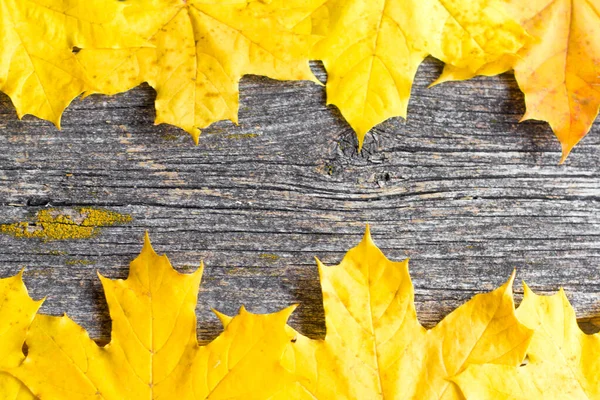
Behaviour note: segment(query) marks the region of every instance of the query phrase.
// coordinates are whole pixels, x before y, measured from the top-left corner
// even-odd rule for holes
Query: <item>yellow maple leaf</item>
[[[145,244],[140,255],[131,264],[129,277],[125,280],[112,280],[101,277],[112,320],[112,339],[108,345],[101,347],[91,340],[85,330],[67,317],[36,316],[27,334],[28,356],[16,367],[6,366],[9,373],[16,377],[37,396],[44,399],[179,399],[265,399],[285,385],[287,376],[279,361],[284,350],[292,335],[285,330],[285,324],[294,307],[270,315],[253,315],[242,308],[239,314],[228,323],[223,333],[207,346],[199,346],[197,342],[195,309],[202,268],[191,274],[180,274],[172,268],[166,256],[156,255],[146,235]]]
[[[534,119],[547,121],[560,141],[562,148],[561,164],[576,144],[588,133],[598,113],[600,106],[600,10],[600,0],[506,0],[508,12],[521,22],[533,39],[514,56],[504,58],[501,62],[484,66],[475,72],[451,66],[446,67],[442,75],[436,82],[470,78],[476,75],[493,75],[514,69],[516,79],[525,96],[526,112],[521,120]]]
[[[412,84],[417,68],[426,56],[430,54],[447,63],[474,71],[508,53],[513,53],[522,47],[526,36],[522,28],[502,11],[499,3],[493,0],[376,0],[327,0],[316,12],[315,32],[326,33],[325,38],[316,45],[313,53],[315,58],[322,59],[328,73],[327,94],[327,103],[336,105],[357,134],[360,147],[365,135],[373,126],[393,116],[405,117]]]
[[[534,331],[530,346],[527,352],[528,362],[525,366],[517,367],[490,365],[471,366],[454,379],[467,398],[480,399],[505,399],[509,400],[550,399],[600,399],[600,357],[600,334],[587,335],[581,331],[577,323],[574,310],[569,303],[563,290],[552,296],[537,296],[526,285],[523,302],[516,311],[519,320]]]
[[[519,365],[523,359],[531,336],[531,331],[518,322],[515,315],[511,289],[514,274],[506,284],[490,293],[478,295],[449,315],[434,328],[427,330],[418,323],[413,298],[413,288],[408,272],[408,261],[392,262],[373,244],[368,228],[362,241],[356,248],[350,250],[339,265],[332,267],[319,266],[326,320],[327,333],[325,340],[312,340],[297,333],[295,343],[290,344],[283,360],[285,367],[298,377],[295,386],[289,386],[279,393],[277,398],[338,399],[366,399],[403,398],[426,399],[460,399],[460,391],[450,379],[471,364],[490,363],[511,366]]]
[[[17,275],[9,278],[0,279],[0,371],[17,367],[23,359],[22,346],[25,339],[27,329],[33,320],[42,301],[35,301],[30,298],[23,282],[22,272]],[[6,372],[0,372],[0,398],[17,400],[34,399],[33,394],[16,379]]]
[[[120,50],[104,49],[85,49],[77,55],[98,87],[98,92],[112,94],[127,90],[145,81],[157,90],[156,105],[156,124],[167,123],[181,127],[193,136],[194,142],[198,141],[200,130],[217,121],[227,119],[237,123],[238,99],[238,82],[244,74],[264,75],[277,79],[300,79],[316,81],[308,65],[308,53],[316,37],[306,33],[309,29],[303,20],[310,20],[309,9],[302,1],[271,1],[253,0],[249,1],[163,0],[135,0],[126,11],[127,21],[133,29],[152,43],[156,48],[141,47]]]
[[[93,90],[91,83],[73,53],[73,49],[91,46],[109,47],[142,45],[144,41],[129,31],[122,15],[123,4],[116,1],[92,0],[79,1],[75,0],[0,0],[0,89],[10,97],[20,118],[27,113],[50,121],[60,128],[60,120],[63,111],[74,98],[86,90]]]

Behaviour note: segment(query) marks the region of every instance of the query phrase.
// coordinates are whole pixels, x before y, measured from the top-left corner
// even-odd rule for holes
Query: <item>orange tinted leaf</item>
[[[127,10],[127,21],[139,35],[147,38],[154,47],[139,47],[117,50],[100,48],[83,50],[78,55],[79,60],[94,79],[98,92],[112,94],[125,91],[145,81],[156,89],[156,124],[165,123],[176,125],[187,131],[197,142],[201,129],[217,121],[227,119],[237,123],[239,81],[244,74],[264,75],[277,79],[298,79],[315,80],[308,66],[308,53],[316,38],[308,33],[302,26],[308,12],[310,2],[294,1],[231,1],[225,2],[197,0],[136,0]]]
[[[600,17],[600,0],[537,0],[533,1],[515,0],[506,0],[510,14],[521,22],[533,38],[514,57],[506,57],[499,63],[484,66],[475,72],[452,66],[447,66],[437,83],[449,80],[467,79],[477,74],[484,75],[493,75],[513,68],[517,82],[524,93],[527,110],[522,119],[536,119],[548,122],[562,145],[562,163],[566,158],[571,150],[589,131],[598,113],[600,106]]]

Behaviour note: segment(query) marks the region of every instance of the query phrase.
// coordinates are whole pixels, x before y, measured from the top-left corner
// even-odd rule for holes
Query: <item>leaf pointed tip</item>
[[[29,300],[30,299],[33,303],[37,304],[38,309],[46,299],[46,297],[44,297],[38,300],[33,299],[29,293],[29,291],[23,279],[23,278],[25,267],[22,267],[17,274],[7,279],[12,279],[16,281],[17,282],[17,286],[20,286],[20,290],[22,290]]]
[[[299,306],[299,304],[297,303],[289,306],[282,310],[281,311],[285,316],[286,314],[286,321]]]
[[[151,254],[157,255],[157,254],[153,248],[151,242],[149,235],[149,232],[146,230],[144,234],[144,241],[142,249],[142,253],[147,253],[147,252]]]
[[[190,133],[192,137],[194,143],[197,147],[199,144],[199,140],[200,134],[199,130],[194,131],[196,132]]]
[[[59,114],[57,117],[49,121],[56,126],[54,127],[56,127],[58,131],[62,130],[61,125],[61,116],[63,116]]]
[[[217,310],[213,308],[211,308],[211,310],[217,317],[220,321],[224,329],[225,328],[226,328],[233,318],[234,317],[232,317]]]
[[[427,89],[431,89],[434,87],[446,82],[450,80],[451,79],[447,77],[443,74],[441,75],[427,86]]]
[[[559,165],[563,165],[569,155],[575,144],[565,143],[567,142],[561,142],[562,153],[561,154],[561,158],[559,162]]]
[[[282,325],[284,325],[288,323],[289,319],[298,306],[298,304],[293,304],[272,314],[266,314],[272,318],[275,318],[275,321],[279,321],[278,323]]]
[[[517,270],[514,268],[511,274],[508,279],[503,286],[505,290],[505,292],[510,292],[512,296],[512,289],[516,275]]]
[[[363,245],[369,247],[376,247],[377,249],[377,245],[374,242],[371,233],[370,225],[367,223],[365,227],[365,230],[361,241],[359,245]]]
[[[517,271],[516,267],[514,267],[512,272],[509,278],[509,280],[511,284],[511,286],[514,282],[516,275]]]
[[[365,231],[363,236],[364,240],[368,240],[372,241],[371,231],[370,229],[370,225],[368,222],[365,227]]]
[[[357,153],[361,153],[363,146],[365,137],[368,131],[358,128],[354,128],[355,131],[357,139]]]

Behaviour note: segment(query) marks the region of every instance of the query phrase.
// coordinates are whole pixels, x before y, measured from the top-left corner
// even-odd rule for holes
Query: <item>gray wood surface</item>
[[[513,269],[536,290],[549,293],[564,285],[581,318],[600,316],[600,127],[598,122],[564,165],[559,165],[560,147],[546,123],[517,123],[524,111],[523,98],[512,75],[446,84],[430,89],[425,88],[440,72],[441,64],[429,59],[419,70],[406,122],[399,118],[386,121],[367,136],[363,152],[357,154],[354,134],[335,108],[325,106],[325,89],[309,82],[279,82],[256,76],[245,77],[241,84],[240,126],[223,121],[204,131],[198,147],[179,128],[153,125],[153,90],[146,85],[116,97],[97,96],[75,101],[63,117],[63,131],[30,116],[19,122],[7,96],[0,95],[0,223],[30,220],[43,208],[102,207],[133,216],[132,223],[106,228],[92,239],[48,242],[0,235],[0,276],[12,275],[25,266],[25,280],[34,297],[48,296],[42,310],[51,314],[68,313],[100,340],[108,340],[110,324],[96,270],[110,277],[125,277],[129,262],[140,252],[144,230],[149,230],[156,251],[166,252],[177,269],[188,271],[204,259],[206,266],[198,307],[200,339],[212,339],[221,329],[209,307],[233,314],[242,303],[255,312],[271,312],[293,303],[301,303],[290,323],[313,338],[324,336],[323,310],[314,256],[333,265],[361,238],[366,222],[371,223],[374,239],[391,259],[409,258],[420,320],[428,327],[475,294],[493,289],[507,279]],[[326,78],[321,66],[313,64],[322,79]]]

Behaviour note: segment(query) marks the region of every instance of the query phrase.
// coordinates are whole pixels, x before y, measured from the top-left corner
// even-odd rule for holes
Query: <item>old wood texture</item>
[[[597,123],[563,166],[558,164],[561,148],[545,122],[518,122],[524,111],[523,98],[511,74],[426,88],[441,71],[441,64],[429,59],[418,72],[407,120],[393,119],[378,126],[367,136],[363,151],[358,153],[354,134],[334,107],[327,107],[324,88],[310,82],[280,82],[250,75],[241,82],[240,125],[222,122],[204,131],[197,147],[183,131],[167,125],[154,126],[153,90],[146,85],[114,97],[94,96],[74,102],[63,117],[63,131],[30,116],[19,122],[7,96],[0,96],[0,224],[33,220],[37,212],[48,207],[64,210],[81,206],[101,207],[132,216],[132,223],[104,228],[99,235],[85,240],[47,241],[0,236],[0,276],[9,276],[25,267],[25,280],[34,298],[47,297],[41,311],[52,314],[68,313],[98,340],[108,340],[111,326],[96,271],[113,278],[125,278],[129,263],[140,252],[144,231],[149,231],[156,251],[167,254],[178,270],[191,270],[204,260],[206,267],[198,304],[199,338],[209,341],[221,328],[210,307],[232,314],[244,303],[253,312],[270,312],[299,302],[290,324],[312,337],[323,337],[325,327],[315,256],[328,264],[338,263],[346,250],[358,243],[368,222],[376,242],[393,260],[409,257],[420,321],[429,327],[473,295],[496,288],[517,268],[516,292],[521,292],[521,279],[537,291],[549,294],[563,285],[581,318],[600,316],[600,127]],[[321,66],[313,65],[319,76],[326,79]]]

